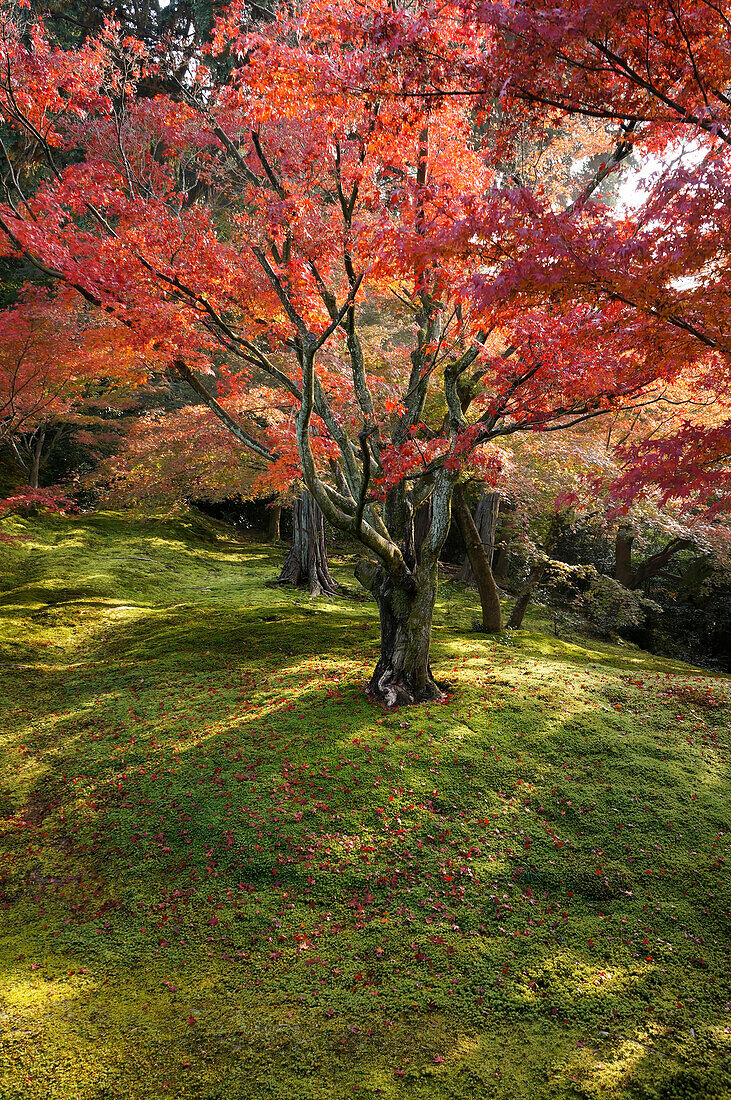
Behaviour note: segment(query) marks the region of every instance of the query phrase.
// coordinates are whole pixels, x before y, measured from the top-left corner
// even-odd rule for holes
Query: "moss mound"
[[[265,586],[278,567],[276,553],[203,526],[101,515],[16,522],[23,543],[1,547],[0,654],[3,680],[0,752],[1,1100],[344,1098],[624,1098],[729,1097],[729,755],[731,681],[631,649],[550,637],[534,628],[495,640],[470,632],[475,597],[447,584],[438,609],[433,661],[436,675],[455,685],[447,703],[388,714],[370,706],[361,691],[378,651],[375,607],[359,601],[320,600]],[[340,560],[333,573],[348,583],[351,565]]]

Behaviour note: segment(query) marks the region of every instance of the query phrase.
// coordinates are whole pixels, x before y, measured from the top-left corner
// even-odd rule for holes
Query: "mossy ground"
[[[2,693],[1,785],[0,1096],[3,1100],[330,1098],[714,1098],[731,1097],[728,832],[730,681],[626,647],[556,639],[533,629],[495,640],[471,632],[475,598],[448,584],[441,591],[434,637],[434,673],[455,689],[446,703],[387,714],[367,702],[361,689],[378,652],[375,606],[356,600],[312,601],[296,593],[265,587],[281,556],[271,548],[203,538],[192,526],[103,516],[14,522],[27,541],[0,550],[5,583],[0,602]],[[334,572],[355,588],[345,561]]]

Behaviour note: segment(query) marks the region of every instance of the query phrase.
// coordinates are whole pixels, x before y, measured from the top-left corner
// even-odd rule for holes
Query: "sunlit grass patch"
[[[471,633],[475,596],[453,587],[437,610],[434,670],[455,688],[447,702],[389,714],[369,704],[361,690],[377,654],[376,607],[360,600],[310,601],[306,595],[264,586],[277,570],[277,552],[169,523],[98,517],[20,521],[29,543],[0,549],[6,585],[0,606],[5,684],[0,741],[0,893],[2,932],[0,1096],[9,1100],[132,1098],[387,1097],[594,1097],[671,1100],[677,1096],[725,1097],[729,1091],[728,816],[729,680],[622,646],[550,637],[534,629],[497,639]],[[352,587],[346,559],[334,571]]]

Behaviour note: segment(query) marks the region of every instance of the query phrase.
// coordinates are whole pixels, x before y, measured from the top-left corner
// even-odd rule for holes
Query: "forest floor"
[[[362,688],[378,654],[376,607],[362,599],[315,600],[264,584],[275,574],[282,552],[182,523],[100,516],[12,521],[24,542],[1,547],[0,698],[0,1099],[5,1100],[231,1100],[378,1097],[420,1100],[569,1097],[720,1100],[731,1096],[729,809],[730,678],[585,638],[557,639],[535,618],[524,631],[493,638],[471,632],[476,597],[449,583],[441,588],[434,635],[434,672],[454,687],[447,702],[388,714],[365,700]],[[333,571],[355,593],[351,564],[342,560]]]

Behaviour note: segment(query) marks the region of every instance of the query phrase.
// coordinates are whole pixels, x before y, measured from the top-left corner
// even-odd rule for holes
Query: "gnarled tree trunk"
[[[311,595],[337,595],[337,586],[329,572],[325,542],[323,516],[316,502],[304,489],[293,505],[293,527],[291,547],[278,578],[278,584],[308,588]]]
[[[492,572],[490,561],[492,554],[485,545],[485,541],[466,502],[462,485],[455,485],[453,497],[455,515],[457,519],[467,552],[470,570],[479,591],[483,619],[482,627],[485,632],[496,633],[503,631],[503,621],[499,595]],[[491,534],[492,544],[494,548],[494,536],[499,500],[499,494],[487,494],[481,499],[478,511],[488,497],[495,498],[483,510],[483,516],[486,512],[485,525]]]
[[[379,660],[367,688],[368,694],[390,707],[443,698],[443,691],[433,678],[429,657],[431,628],[436,589],[429,581],[423,579],[420,585],[409,573],[399,579],[393,577],[380,565],[363,561],[356,567],[356,577],[373,595],[378,605],[381,631],[381,648]]]
[[[378,605],[381,630],[381,647],[379,660],[367,688],[368,695],[390,707],[442,699],[448,685],[439,683],[434,679],[430,662],[431,629],[438,584],[438,559],[449,528],[452,487],[451,480],[442,473],[432,495],[432,517],[417,559],[413,537],[413,515],[408,507],[401,508],[403,493],[398,489],[387,507],[394,528],[399,528],[399,539],[407,550],[400,565],[390,571],[385,563],[361,562],[356,569],[356,577],[373,595]]]

